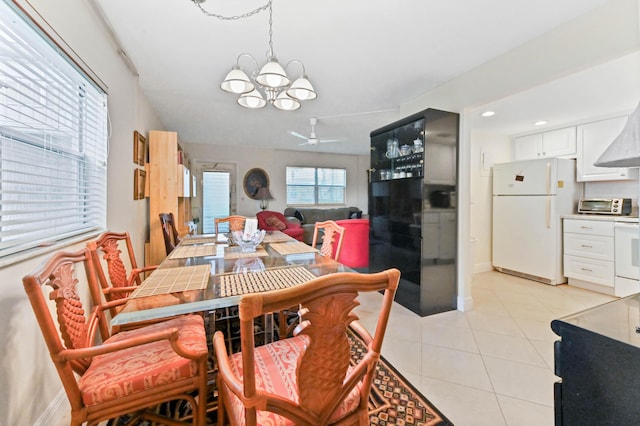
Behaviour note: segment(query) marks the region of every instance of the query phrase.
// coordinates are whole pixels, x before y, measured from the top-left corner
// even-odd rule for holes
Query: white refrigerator
[[[575,160],[555,158],[547,158],[496,164],[493,170],[493,227],[492,231],[493,265],[497,270],[553,285],[566,282],[563,272],[562,229],[562,215],[576,213],[577,203],[583,192],[583,185],[576,182],[575,167]]]

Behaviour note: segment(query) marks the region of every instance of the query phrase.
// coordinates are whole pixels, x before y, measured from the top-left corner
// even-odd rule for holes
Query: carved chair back
[[[245,226],[246,217],[238,215],[231,215],[231,216],[220,218],[214,218],[215,232],[217,235],[219,232],[219,224],[228,223],[229,227],[229,231],[243,231]]]
[[[143,280],[142,274],[156,269],[156,265],[147,266],[142,268],[138,267],[129,233],[104,232],[97,240],[87,243],[97,276],[97,278],[105,298],[108,302],[120,299],[126,299],[130,294]],[[94,304],[100,304],[103,302],[94,296]],[[115,307],[111,309],[112,316],[117,313]],[[126,253],[126,257],[122,257],[123,249]],[[106,263],[107,273],[103,270]]]
[[[329,220],[328,221],[318,222],[315,223],[314,233],[312,241],[312,247],[316,247],[320,235],[322,232],[322,243],[320,251],[323,256],[327,256],[337,261],[339,261],[340,254],[345,233],[345,227],[340,226],[335,221]]]
[[[241,423],[253,425],[274,421],[269,412],[285,417],[297,425],[330,425],[347,398],[351,401],[351,410],[340,415],[340,424],[368,424],[368,397],[400,275],[396,268],[375,274],[337,273],[317,278],[307,283],[283,290],[250,294],[242,297],[239,306],[241,353],[228,357],[222,333],[217,332],[214,337],[214,349],[219,364],[218,387],[220,395],[218,424],[224,424],[225,416],[233,417],[231,424]],[[301,321],[292,337],[256,348],[254,338],[254,319],[270,312],[274,312],[300,304]],[[357,316],[351,311],[358,305],[357,298],[359,293],[384,291],[373,338],[356,320]],[[281,368],[265,371],[265,358],[256,363],[256,353],[273,358],[281,357],[281,361],[295,370],[287,373],[294,386],[280,394],[266,390],[267,374],[280,380]],[[351,365],[350,344],[348,336],[348,328],[357,332],[365,341],[368,351],[356,365]],[[299,347],[298,353],[284,349]],[[295,396],[284,394],[293,391]],[[242,409],[238,409],[237,404],[243,404]],[[240,370],[239,377],[233,372]]]

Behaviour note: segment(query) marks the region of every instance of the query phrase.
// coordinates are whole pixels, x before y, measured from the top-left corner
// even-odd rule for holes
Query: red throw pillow
[[[285,229],[286,229],[286,224],[284,223],[275,216],[269,216],[265,221],[269,226],[277,229],[281,231]]]

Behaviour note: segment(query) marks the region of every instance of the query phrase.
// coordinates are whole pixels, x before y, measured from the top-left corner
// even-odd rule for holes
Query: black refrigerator
[[[369,172],[369,191],[370,247],[369,272],[377,272],[393,267],[401,270],[401,280],[395,301],[422,316],[457,309],[456,256],[457,208],[457,178],[459,119],[458,114],[433,109],[428,109],[371,132],[371,166]]]

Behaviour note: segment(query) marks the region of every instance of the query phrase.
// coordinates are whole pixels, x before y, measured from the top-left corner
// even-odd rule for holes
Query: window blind
[[[106,228],[107,100],[106,94],[72,64],[68,58],[42,34],[5,2],[0,1],[0,122],[0,257],[57,241],[91,231]]]
[[[328,168],[300,167],[286,167],[286,174],[287,196],[287,204],[294,205],[335,204],[343,204],[345,201],[346,177],[346,169]]]

